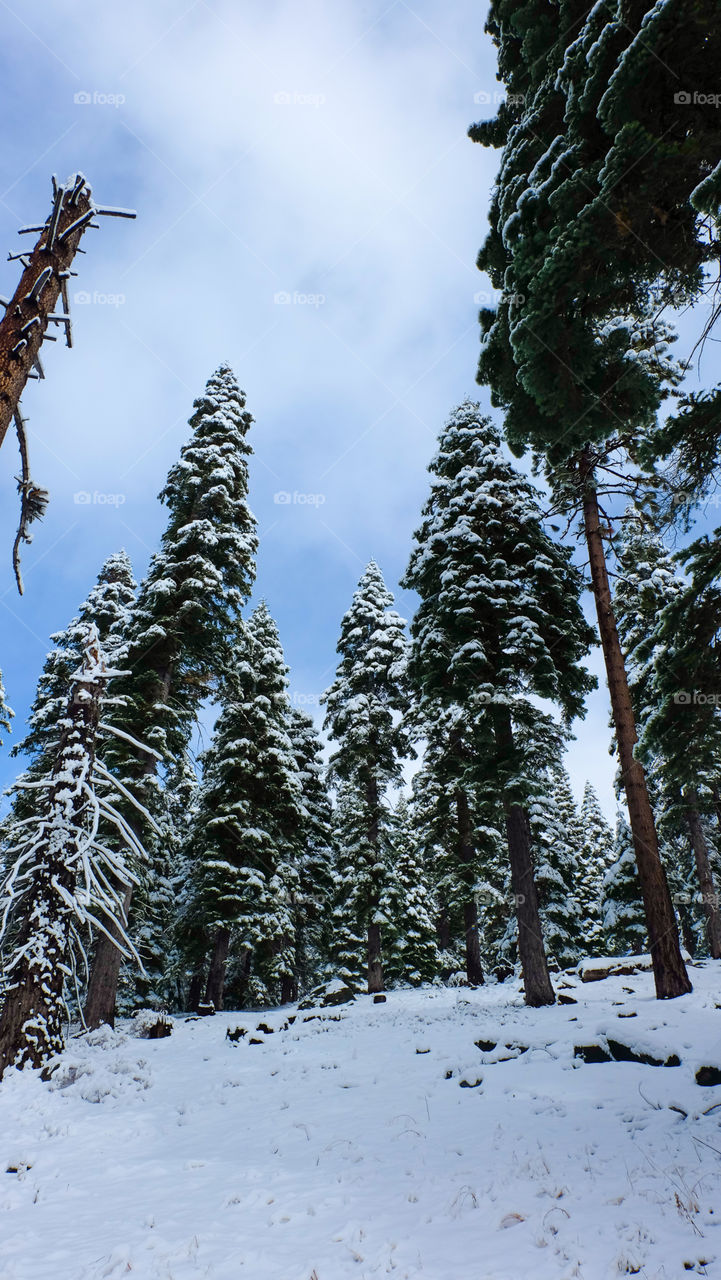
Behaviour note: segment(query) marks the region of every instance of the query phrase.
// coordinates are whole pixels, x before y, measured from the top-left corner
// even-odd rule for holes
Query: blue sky
[[[155,499],[186,435],[192,402],[220,360],[231,361],[254,416],[251,497],[260,532],[258,587],[278,621],[291,671],[291,695],[310,709],[332,676],[339,623],[364,564],[375,556],[395,591],[427,487],[426,467],[447,411],[469,392],[488,408],[487,394],[475,386],[478,292],[489,284],[475,269],[497,159],[465,139],[469,122],[494,112],[495,56],[483,29],[485,6],[476,2],[264,0],[239,5],[231,0],[126,0],[121,8],[75,0],[38,0],[32,7],[2,3],[0,53],[6,123],[0,167],[0,245],[18,251],[17,226],[43,220],[49,210],[51,173],[85,172],[100,202],[137,208],[137,222],[106,221],[85,239],[73,305],[75,348],[45,347],[46,382],[31,384],[24,398],[35,479],[52,491],[49,511],[24,559],[26,597],[15,593],[9,555],[16,522],[14,443],[9,436],[0,456],[0,660],[19,735],[52,631],[66,625],[110,552],[125,545],[140,578],[162,529],[165,514]],[[594,697],[568,760],[576,793],[591,776],[609,813],[613,808],[606,691]],[[0,755],[0,784],[9,783],[17,770],[7,743]],[[13,293],[18,264],[0,264],[0,293]],[[409,617],[414,601],[397,590],[398,609]]]

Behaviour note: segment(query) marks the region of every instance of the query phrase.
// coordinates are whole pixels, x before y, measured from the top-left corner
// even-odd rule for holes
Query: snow
[[[393,1274],[399,1280],[604,1279],[629,1272],[652,1278],[721,1274],[721,1087],[699,1087],[694,1074],[700,1065],[721,1065],[718,962],[693,967],[694,994],[659,1004],[648,972],[583,985],[575,975],[559,975],[556,985],[578,1003],[529,1011],[512,982],[477,990],[437,988],[391,991],[381,1006],[362,995],[352,1004],[326,1009],[228,1013],[198,1020],[175,1019],[170,1039],[137,1040],[130,1022],[71,1040],[50,1083],[29,1072],[8,1072],[0,1088],[0,1280],[197,1280],[364,1280]],[[606,1042],[607,1036],[663,1059],[677,1052],[683,1063],[670,1069],[625,1062],[587,1064],[574,1057],[574,1046]],[[225,1030],[241,1025],[248,1034],[231,1044]]]

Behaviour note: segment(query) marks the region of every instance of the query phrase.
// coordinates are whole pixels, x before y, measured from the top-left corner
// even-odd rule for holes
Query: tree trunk
[[[375,920],[375,915],[380,905],[381,895],[383,886],[378,883],[373,883],[369,906],[369,917],[367,929],[367,989],[369,993],[381,993],[384,989],[384,979],[382,959],[382,940],[380,924]],[[372,777],[367,784],[366,797],[370,819],[368,834],[368,840],[374,852],[374,862],[376,868],[380,862],[379,853],[380,834],[379,827],[379,802],[377,781]]]
[[[84,1019],[88,1028],[93,1029],[105,1023],[114,1028],[116,998],[119,976],[123,957],[120,949],[103,932],[98,938],[87,991],[84,1013]],[[132,898],[133,886],[129,885],[126,891],[123,903],[123,926],[127,927],[130,905]],[[107,931],[118,940],[120,935],[116,927],[111,925]]]
[[[512,884],[518,928],[518,945],[523,974],[525,1001],[529,1006],[538,1007],[555,1003],[555,996],[549,974],[543,938],[533,864],[527,815],[521,804],[511,803],[504,795],[504,807]],[[494,731],[498,755],[501,760],[512,757],[514,742],[510,713],[506,707],[498,706],[494,709]]]
[[[191,1012],[196,1012],[201,1001],[204,984],[204,973],[202,969],[197,969],[191,976],[188,992],[187,1003],[187,1009]]]
[[[475,986],[485,983],[481,960],[477,902],[470,892],[463,906],[464,924],[464,933],[467,981]],[[474,869],[476,861],[476,853],[471,816],[466,791],[460,786],[456,792],[456,813],[457,817],[459,860],[465,868]]]
[[[205,999],[206,1004],[212,1003],[216,1011],[223,1010],[223,1004],[225,973],[230,943],[230,930],[226,927],[219,927],[216,932],[213,952],[206,986]]]
[[[692,803],[686,810],[686,817],[694,855],[698,881],[701,892],[704,913],[706,917],[706,931],[710,955],[715,959],[721,958],[721,917],[719,913],[719,903],[710,862],[708,849],[698,810]]]
[[[27,250],[26,266],[13,296],[0,321],[0,446],[17,409],[22,393],[31,374],[48,327],[50,313],[57,313],[61,292],[66,297],[69,272],[87,222],[63,239],[67,230],[92,208],[90,189],[82,179],[76,187],[56,194],[57,224],[54,235],[49,225],[43,228],[33,250]],[[65,314],[64,300],[60,312]],[[42,280],[49,267],[51,272]]]
[[[368,925],[367,936],[368,958],[367,981],[367,988],[369,993],[381,993],[384,988],[384,979],[382,961],[382,941],[380,924],[373,922]]]
[[[606,669],[622,779],[625,791],[646,918],[657,998],[674,998],[692,990],[681,954],[677,923],[664,870],[660,859],[656,832],[643,767],[634,755],[637,733],[622,651],[613,610],[593,470],[588,458],[584,456],[582,463],[584,525],[588,549],[592,584]]]

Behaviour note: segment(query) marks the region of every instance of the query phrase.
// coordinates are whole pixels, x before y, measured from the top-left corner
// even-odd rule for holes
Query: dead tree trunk
[[[468,982],[473,985],[481,985],[485,982],[481,958],[477,903],[474,895],[470,890],[463,905],[465,954],[466,960],[466,974]],[[462,866],[472,872],[476,862],[476,851],[473,833],[473,827],[467,795],[463,788],[459,787],[456,792],[456,809],[459,857]]]
[[[24,268],[19,284],[0,321],[0,447],[18,408],[21,396],[29,378],[43,376],[38,353],[43,341],[52,336],[47,333],[50,322],[64,326],[68,346],[72,345],[67,283],[72,273],[71,267],[84,232],[98,215],[135,217],[134,212],[99,207],[93,201],[90,188],[82,174],[76,174],[63,186],[54,186],[52,211],[44,225],[20,229],[22,233],[39,233],[34,249],[17,255]]]
[[[31,906],[20,934],[20,947],[24,949],[5,1000],[0,1025],[0,1077],[10,1065],[40,1067],[63,1048],[64,989],[73,912],[71,903],[77,883],[79,843],[87,838],[82,816],[88,805],[87,787],[93,764],[103,679],[98,676],[74,683],[67,708],[67,725],[62,731],[47,801],[42,832],[34,857],[35,867],[28,895]]]
[[[592,584],[606,669],[622,779],[626,796],[649,939],[657,998],[673,998],[692,990],[681,954],[677,923],[664,870],[660,859],[656,831],[643,768],[634,755],[637,733],[625,666],[613,610],[598,502],[592,466],[588,458],[581,459],[581,478],[583,485],[583,513]]]
[[[527,815],[522,805],[511,802],[504,796],[504,807],[511,874],[511,884],[518,927],[518,945],[524,981],[525,1002],[530,1006],[538,1007],[556,1003],[550,978],[543,938],[531,848]],[[513,730],[509,711],[505,707],[499,706],[494,709],[494,733],[499,760],[511,759],[514,747]]]
[[[710,862],[708,848],[698,810],[693,803],[686,810],[686,819],[693,849],[698,880],[706,922],[706,931],[710,955],[715,959],[721,958],[721,916],[719,912],[719,902]]]

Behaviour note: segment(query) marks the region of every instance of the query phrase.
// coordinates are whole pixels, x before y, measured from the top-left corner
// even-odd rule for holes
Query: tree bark
[[[523,807],[504,796],[504,807],[511,874],[511,883],[518,927],[518,945],[523,974],[525,1003],[532,1007],[555,1004],[555,994],[551,983],[543,939],[531,848],[528,819]],[[509,759],[513,751],[514,741],[510,713],[506,707],[498,706],[494,708],[494,732],[499,760]]]
[[[697,808],[692,804],[686,811],[686,819],[693,849],[698,881],[702,897],[703,910],[706,917],[706,932],[710,955],[715,959],[721,958],[721,916],[719,912],[719,902],[709,858],[708,848]]]
[[[381,993],[384,988],[384,980],[382,960],[382,941],[380,924],[373,922],[368,925],[367,936],[368,959],[367,978],[367,988],[369,993]]]
[[[205,993],[205,1000],[206,1004],[212,1003],[216,1011],[223,1010],[225,972],[230,943],[230,931],[226,926],[217,928]]]
[[[57,311],[62,287],[67,285],[68,275],[87,222],[63,239],[67,230],[92,208],[89,186],[83,179],[76,188],[57,195],[58,209],[57,227],[51,241],[50,225],[46,225],[40,233],[34,249],[27,251],[27,263],[17,287],[0,323],[0,446],[3,441],[35,363],[48,327],[48,316]],[[52,269],[43,284],[42,277],[47,268]],[[64,304],[59,310],[65,314]]]
[[[484,976],[481,959],[477,904],[474,896],[470,893],[463,905],[466,972],[468,982],[472,985],[484,985]],[[476,852],[473,834],[473,827],[467,795],[463,788],[459,787],[456,792],[456,807],[459,859],[462,865],[470,869],[475,867],[476,859]]]
[[[104,934],[99,934],[87,989],[84,1017],[87,1027],[93,1029],[105,1023],[114,1028],[117,989],[122,959],[122,954],[118,946]],[[127,888],[123,903],[123,926],[127,928],[133,885]],[[108,930],[112,937],[119,940],[120,936],[118,929],[112,924]]]
[[[643,768],[634,755],[637,733],[625,666],[614,615],[592,465],[585,455],[581,461],[583,488],[583,514],[593,590],[606,669],[623,784],[626,796],[647,925],[657,998],[674,998],[692,990],[681,954],[677,923],[665,873],[660,859],[656,831]]]

